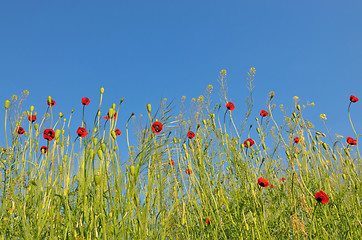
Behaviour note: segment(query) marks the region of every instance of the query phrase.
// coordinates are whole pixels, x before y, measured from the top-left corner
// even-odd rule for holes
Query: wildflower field
[[[326,128],[316,129],[311,121],[303,118],[303,112],[311,104],[303,105],[296,96],[290,111],[273,103],[278,93],[270,92],[267,106],[253,100],[253,84],[256,69],[251,68],[248,73],[247,84],[250,94],[244,103],[231,102],[227,96],[226,71],[222,70],[219,77],[221,100],[216,101],[212,99],[213,86],[208,85],[205,95],[191,101],[191,109],[186,110],[184,106],[186,99],[182,98],[179,110],[172,109],[175,105],[164,100],[156,107],[145,103],[145,118],[132,113],[126,122],[120,122],[118,116],[125,114],[124,106],[127,99],[116,99],[120,103],[102,107],[103,87],[100,92],[100,99],[79,99],[79,105],[83,105],[83,119],[72,120],[72,114],[57,113],[57,100],[44,95],[44,102],[23,111],[21,105],[28,92],[5,102],[5,125],[2,134],[5,145],[1,146],[0,189],[1,195],[0,239],[358,239],[362,236],[361,185],[361,158],[358,146],[358,134],[355,130],[350,113],[358,102],[358,97],[352,95],[346,99],[346,116],[350,121],[355,136],[331,136],[325,123],[327,116],[322,113],[317,121],[322,121]],[[99,106],[92,119],[84,117],[89,103]],[[248,109],[242,117],[232,114],[242,103]],[[128,145],[124,148],[118,145],[119,138],[125,138]],[[127,158],[120,158],[120,151],[128,151]],[[36,113],[40,109],[47,112],[43,117]]]

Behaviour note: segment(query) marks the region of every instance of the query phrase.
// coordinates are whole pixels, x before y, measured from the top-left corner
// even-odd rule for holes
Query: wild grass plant
[[[257,110],[258,118],[251,119],[253,107],[253,83],[256,69],[250,68],[247,81],[250,93],[246,102],[247,110],[242,120],[234,119],[233,110],[239,106],[230,102],[227,95],[226,71],[222,70],[219,77],[221,88],[222,103],[212,104],[213,86],[209,85],[205,95],[193,100],[191,109],[187,112],[184,107],[185,97],[181,101],[180,113],[175,113],[171,104],[164,99],[156,111],[148,103],[146,119],[138,118],[132,113],[127,122],[119,122],[117,116],[124,113],[119,109],[123,100],[109,108],[106,118],[101,111],[103,88],[94,121],[83,117],[90,99],[82,98],[83,118],[76,133],[70,129],[72,115],[55,114],[55,101],[49,97],[46,115],[39,117],[32,106],[27,112],[22,112],[21,105],[28,92],[24,92],[23,97],[14,97],[5,103],[5,123],[4,130],[6,143],[1,150],[1,200],[0,233],[1,239],[358,239],[362,236],[361,185],[361,159],[358,147],[358,135],[354,129],[350,113],[359,99],[351,95],[348,116],[355,135],[346,139],[330,136],[327,127],[322,131],[317,131],[311,122],[303,118],[304,106],[295,98],[291,113],[282,108],[275,110],[274,91],[269,94],[267,107]],[[126,138],[128,146],[128,159],[120,159],[120,148],[117,142],[118,138]],[[124,126],[125,132],[121,134],[117,126]],[[327,117],[321,113],[321,121]],[[276,115],[283,120],[278,123]]]

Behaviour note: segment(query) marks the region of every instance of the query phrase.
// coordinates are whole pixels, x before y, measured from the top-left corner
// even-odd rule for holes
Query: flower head
[[[33,122],[37,120],[37,119],[36,115],[29,115],[28,118],[29,121]]]
[[[85,128],[81,127],[79,127],[77,131],[77,135],[80,137],[84,137],[87,136],[88,133],[87,132]]]
[[[170,166],[174,166],[175,164],[174,160],[170,160],[169,163]]]
[[[323,203],[321,204],[325,204],[329,202],[329,198],[327,194],[322,191],[318,191],[320,192],[315,193],[315,197],[317,201]]]
[[[281,180],[283,182],[287,179],[283,177],[279,180]]]
[[[22,127],[18,127],[17,130],[17,134],[20,135],[24,134],[25,132],[25,131]]]
[[[152,129],[154,133],[158,134],[162,131],[163,127],[162,123],[161,123],[157,121],[155,121],[152,125]]]
[[[47,151],[47,147],[46,146],[42,146],[40,149],[40,153],[41,151],[44,155]]]
[[[226,105],[227,109],[231,111],[235,109],[235,107],[233,103],[232,102],[228,102]]]
[[[260,112],[260,116],[264,117],[268,116],[268,112],[264,110],[261,110]]]
[[[85,97],[83,97],[81,102],[82,102],[83,105],[88,105],[90,102],[89,98]]]
[[[47,104],[49,107],[53,107],[56,103],[54,100],[53,101],[52,99],[50,104],[48,100],[47,99]]]
[[[322,119],[327,120],[326,115],[327,114],[320,114],[320,119]]]
[[[45,130],[43,134],[44,139],[49,140],[47,141],[51,141],[53,140],[55,136],[55,132],[51,129],[45,129]]]
[[[262,178],[259,178],[258,180],[258,184],[263,187],[267,187],[269,184],[269,183],[266,179]]]
[[[195,133],[191,131],[190,130],[187,134],[187,136],[189,139],[193,139],[195,137]]]
[[[248,139],[244,141],[244,145],[247,149],[248,148],[254,145],[254,143],[255,143],[253,139],[249,138]],[[249,145],[248,143],[249,141]]]
[[[208,218],[205,220],[206,224],[210,225],[210,219]]]
[[[298,144],[300,141],[301,140],[297,137],[294,138],[294,143]]]
[[[273,188],[273,184],[271,184],[268,186],[272,189]]]
[[[110,119],[117,119],[117,112],[115,112],[113,117],[111,118],[110,118],[108,113],[107,112],[107,116],[102,118],[109,120]]]
[[[192,172],[192,170],[188,169],[185,170],[186,174],[190,175]]]
[[[353,95],[351,95],[349,99],[350,99],[350,101],[354,103],[359,101],[359,99]]]
[[[350,137],[347,137],[346,140],[348,144],[353,145],[357,145],[357,141],[354,139]]]
[[[120,128],[119,130],[118,127],[115,131],[115,134],[118,136],[122,135],[121,134]]]

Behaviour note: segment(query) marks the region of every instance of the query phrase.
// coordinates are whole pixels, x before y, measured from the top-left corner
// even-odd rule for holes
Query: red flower
[[[315,197],[317,201],[323,203],[321,204],[325,204],[329,202],[329,198],[327,194],[322,191],[318,191],[320,192],[315,193]]]
[[[85,128],[81,127],[79,127],[77,131],[78,136],[80,137],[84,137],[88,134]]]
[[[357,141],[354,139],[350,137],[347,137],[346,140],[348,144],[353,145],[357,145]]]
[[[191,131],[189,131],[187,135],[187,136],[189,139],[193,139],[195,137],[195,133]]]
[[[263,187],[267,187],[269,184],[269,183],[266,179],[262,178],[259,178],[258,180],[258,184]]]
[[[28,118],[29,121],[33,122],[37,120],[37,119],[36,115],[29,115]]]
[[[273,188],[273,184],[269,184],[271,185],[268,187]]]
[[[351,95],[349,99],[350,99],[350,101],[354,103],[359,101],[359,99],[353,95]]]
[[[244,141],[244,146],[248,148],[250,146],[250,147],[254,145],[255,142],[253,142],[255,141],[250,138],[248,138],[248,139]],[[249,142],[249,146],[248,146],[247,142]]]
[[[87,97],[83,97],[81,102],[82,102],[83,105],[87,105],[91,102],[90,101]]]
[[[192,172],[192,170],[187,169],[185,170],[186,174],[190,175]]]
[[[283,182],[286,180],[283,176],[280,180]]]
[[[110,119],[117,119],[117,114],[115,111],[113,118],[109,118],[109,114],[107,112],[107,116],[102,118],[109,120]]]
[[[268,116],[268,112],[264,110],[261,110],[260,112],[260,116],[264,117]]]
[[[297,136],[296,138],[295,136],[294,141],[297,145],[298,144],[300,140]]]
[[[48,100],[47,99],[47,105],[50,107],[52,107],[57,103],[53,100],[51,100],[51,104],[50,105]]]
[[[229,102],[226,104],[227,109],[232,111],[233,109],[234,111],[235,107],[233,103]]]
[[[174,160],[170,160],[169,163],[169,165],[174,166],[175,164]]]
[[[46,146],[42,146],[40,149],[40,150],[44,155],[47,151],[47,147]]]
[[[17,130],[18,135],[20,135],[24,134],[25,130],[21,127],[18,127]]]
[[[163,127],[162,123],[161,123],[157,121],[155,121],[152,125],[152,129],[154,133],[158,134],[162,131]]]
[[[210,221],[208,217],[206,220],[206,224],[210,225]]]
[[[118,127],[115,131],[115,134],[118,136],[122,135],[121,134],[120,128],[119,130]]]
[[[45,129],[45,130],[43,134],[44,139],[49,140],[47,141],[51,141],[53,140],[55,136],[55,132],[51,129]]]

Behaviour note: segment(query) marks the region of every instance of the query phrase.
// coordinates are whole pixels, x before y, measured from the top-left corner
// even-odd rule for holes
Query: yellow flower
[[[322,119],[327,120],[326,115],[327,114],[320,114],[320,119]]]
[[[255,68],[253,67],[251,67],[250,70],[250,72],[253,72],[251,73],[255,72]]]
[[[225,69],[222,69],[221,72],[221,74],[226,74],[227,73]]]
[[[299,98],[298,96],[294,96],[293,98],[296,102]]]
[[[213,88],[213,86],[212,85],[208,85],[208,87],[211,91]]]

